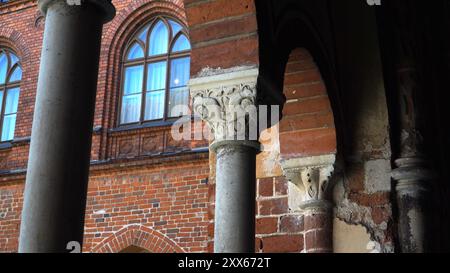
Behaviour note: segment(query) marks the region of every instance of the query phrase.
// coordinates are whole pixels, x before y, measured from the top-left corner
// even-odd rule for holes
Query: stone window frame
[[[170,89],[171,64],[171,60],[180,58],[191,57],[192,47],[188,31],[188,27],[180,20],[173,16],[164,14],[155,16],[148,20],[131,35],[127,42],[121,55],[121,61],[120,65],[121,69],[120,82],[120,91],[118,101],[116,119],[116,127],[113,131],[120,130],[118,131],[134,128],[172,125],[171,124],[181,117],[168,117]],[[166,76],[164,106],[164,113],[162,119],[149,120],[145,120],[145,105],[146,91],[148,64],[160,61],[166,61]],[[141,98],[140,117],[138,122],[125,123],[121,123],[122,103],[124,95],[125,75],[125,67],[139,65],[144,65],[143,86],[141,93]],[[153,29],[158,21],[162,21],[169,31],[169,40],[167,53],[154,56],[149,56],[148,51],[148,47],[150,43],[150,37]],[[144,52],[144,57],[136,60],[126,60],[128,54],[133,44],[139,40],[139,34],[148,27]],[[172,49],[176,41],[183,34],[188,40],[190,44],[190,50],[172,53]],[[167,20],[171,20],[179,24],[183,28],[173,37],[172,28]],[[188,103],[187,107],[190,107],[190,103]]]
[[[9,80],[12,74],[18,66],[23,72],[22,62],[20,57],[15,51],[8,47],[4,46],[0,46],[0,54],[5,53],[8,59],[8,64],[12,63],[11,62],[11,53],[19,60],[11,66],[7,68],[6,73],[5,83],[0,85],[0,92],[3,92],[3,95],[0,106],[0,143],[3,144],[13,142],[14,138],[9,140],[1,141],[1,137],[3,130],[3,123],[4,121],[7,96],[7,89],[19,88],[19,93],[20,90],[22,79],[10,83]],[[15,127],[17,124],[17,118],[16,120]],[[19,101],[20,99],[20,92],[19,94]],[[17,116],[18,111],[17,109],[16,114]]]

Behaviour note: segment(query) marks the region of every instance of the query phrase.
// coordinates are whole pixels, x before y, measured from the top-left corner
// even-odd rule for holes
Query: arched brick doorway
[[[144,253],[148,252],[155,253],[184,253],[185,251],[169,238],[163,234],[150,228],[139,225],[131,225],[123,228],[107,238],[94,247],[90,252],[95,253]]]

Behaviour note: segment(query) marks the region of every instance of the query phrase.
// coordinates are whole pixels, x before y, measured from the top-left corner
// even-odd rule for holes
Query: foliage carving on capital
[[[331,180],[334,170],[334,163],[335,159],[334,155],[326,155],[324,156],[318,156],[314,157],[293,159],[282,162],[282,167],[285,175],[289,182],[293,183],[298,188],[302,194],[302,200],[305,205],[325,201],[329,201],[333,186]]]
[[[256,81],[254,82],[248,82],[229,85],[220,85],[216,87],[193,90],[191,88],[191,94],[194,112],[202,118],[202,120],[206,121],[213,133],[216,140],[234,138],[238,136],[242,133],[241,137],[248,139],[251,132],[248,127],[252,124],[256,125],[257,118],[256,103]]]

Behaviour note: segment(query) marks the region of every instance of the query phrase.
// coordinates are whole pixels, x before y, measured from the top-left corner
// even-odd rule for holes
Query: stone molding
[[[396,181],[396,188],[397,192],[401,194],[410,193],[415,193],[421,191],[428,191],[430,186],[428,181],[435,179],[436,177],[435,173],[428,167],[425,159],[418,157],[412,157],[408,158],[402,158],[395,160],[395,163],[397,168],[392,171],[391,174],[392,179]]]

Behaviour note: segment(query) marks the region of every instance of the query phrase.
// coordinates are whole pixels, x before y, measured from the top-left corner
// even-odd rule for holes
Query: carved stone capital
[[[334,170],[335,155],[321,155],[323,156],[318,156],[292,159],[282,162],[283,171],[287,179],[297,187],[301,193],[302,200],[300,205],[300,209],[329,209],[331,206],[331,202],[329,201],[330,191],[332,188],[330,180]]]
[[[189,84],[194,113],[200,116],[202,120],[206,121],[213,133],[215,141],[234,140],[257,140],[257,125],[256,88],[258,69],[246,69],[248,70],[234,71],[218,75],[208,76],[192,79]]]

